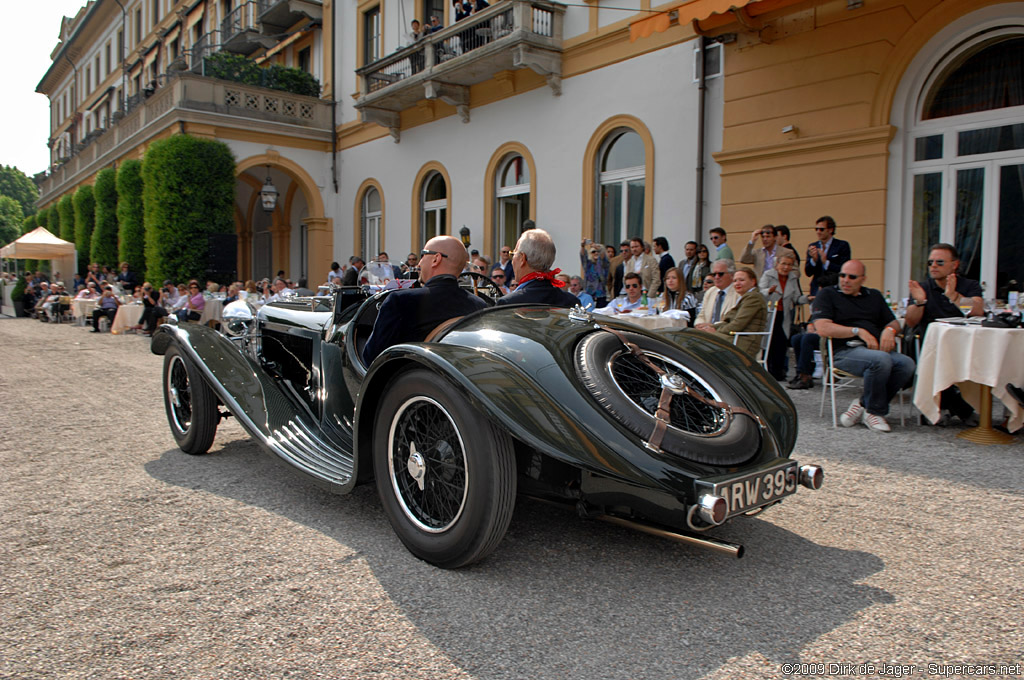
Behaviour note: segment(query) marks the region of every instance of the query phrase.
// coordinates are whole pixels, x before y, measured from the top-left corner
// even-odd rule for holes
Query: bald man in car
[[[457,278],[467,263],[468,255],[460,240],[451,236],[438,236],[428,241],[421,253],[419,280],[423,285],[417,288],[397,290],[386,297],[380,308],[373,330],[363,350],[363,359],[368,366],[386,348],[398,343],[423,341],[434,328],[448,319],[469,314],[487,307],[483,300],[460,287]]]

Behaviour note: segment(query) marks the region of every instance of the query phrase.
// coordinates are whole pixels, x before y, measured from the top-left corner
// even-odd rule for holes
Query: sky
[[[34,91],[51,63],[50,56],[59,39],[60,25],[62,16],[74,16],[86,0],[0,0],[0,23],[8,27],[7,35],[0,43],[0,63],[6,65],[0,74],[0,84],[4,93],[4,106],[0,107],[0,165],[14,165],[30,176],[46,169],[49,161],[49,151],[46,145],[49,134],[49,102],[45,96]]]

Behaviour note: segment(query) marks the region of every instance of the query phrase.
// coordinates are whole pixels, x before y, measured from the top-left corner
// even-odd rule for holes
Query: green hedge
[[[26,217],[23,222],[22,235],[29,233],[39,226],[46,226],[46,222],[49,214],[49,208],[39,210],[36,214]],[[26,271],[30,270],[35,271],[38,266],[38,260],[23,260],[23,266]]]
[[[59,218],[59,234],[56,234],[63,240],[74,243],[75,239],[74,209],[71,194],[65,194],[55,203],[55,210]]]
[[[85,272],[88,266],[95,220],[95,199],[92,185],[81,185],[73,195],[72,202],[74,210],[75,242],[78,255],[78,272]]]
[[[14,199],[4,195],[0,195],[0,246],[5,245],[15,240],[21,236],[25,215],[20,204]]]
[[[235,180],[235,162],[229,147],[221,142],[184,135],[176,135],[152,144],[146,154],[142,168],[145,235],[145,256],[149,278],[153,281],[171,280],[178,282],[194,278],[201,279],[207,271],[208,253],[208,235],[234,233],[233,209]]]
[[[108,266],[117,271],[118,267],[118,222],[116,213],[117,205],[116,174],[115,170],[111,168],[105,168],[97,174],[94,187],[95,207],[95,227],[91,239],[90,260],[104,266]]]
[[[204,59],[204,72],[206,76],[238,82],[245,84],[279,90],[306,96],[319,97],[321,87],[319,82],[310,74],[300,69],[272,64],[262,68],[252,60],[240,55],[227,52],[219,52]]]
[[[128,160],[121,165],[117,172],[116,180],[119,259],[128,262],[140,281],[146,281],[145,241],[143,198],[142,162],[137,160]]]

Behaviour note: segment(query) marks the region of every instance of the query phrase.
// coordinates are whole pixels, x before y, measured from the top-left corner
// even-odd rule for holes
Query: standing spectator
[[[615,256],[610,259],[609,270],[609,299],[615,298],[623,288],[624,276],[625,272],[624,265],[625,261],[630,257],[630,243],[627,239],[619,243],[619,255]]]
[[[123,261],[120,265],[120,270],[116,277],[116,281],[121,287],[126,294],[132,292],[138,284],[136,274],[131,271],[128,263]]]
[[[700,299],[707,287],[704,282],[711,273],[711,263],[708,247],[702,244],[698,244],[697,249],[697,258],[695,263],[691,267],[687,279],[689,289]]]
[[[709,288],[705,293],[702,302],[701,309],[695,324],[713,325],[719,322],[738,301],[739,294],[732,285],[735,269],[732,260],[717,260],[711,264],[711,276],[714,281],[714,287]]]
[[[637,274],[641,277],[643,289],[653,296],[660,286],[660,273],[657,260],[654,256],[644,252],[644,243],[642,239],[636,237],[631,239],[629,245],[631,256],[624,264],[624,269],[626,273],[632,272]]]
[[[357,255],[352,255],[349,260],[349,267],[344,276],[342,284],[345,286],[354,286],[358,284],[358,276],[360,271],[365,265],[365,263],[361,257]]]
[[[377,262],[391,268],[393,276],[393,278],[400,278],[402,274],[401,268],[397,265],[390,264],[388,253],[382,250],[378,255]]]
[[[720,227],[715,227],[709,231],[711,243],[715,246],[715,251],[713,254],[712,261],[723,259],[734,261],[735,258],[731,249],[727,244],[727,235],[724,229]]]
[[[809,244],[807,252],[807,260],[805,264],[805,274],[811,278],[810,289],[810,294],[813,298],[821,288],[835,285],[838,281],[840,272],[844,264],[851,259],[851,249],[848,242],[834,238],[836,224],[833,218],[829,216],[822,216],[816,222],[815,231],[819,239]]]
[[[685,259],[677,264],[682,274],[682,279],[685,283],[690,281],[690,273],[692,268],[698,261],[697,255],[698,245],[695,241],[688,241],[684,246],[684,251]]]
[[[510,256],[511,248],[506,245],[501,245],[499,253],[499,261],[496,266],[500,266],[504,270],[506,283],[510,285],[514,280],[514,270]]]
[[[654,254],[658,259],[659,274],[658,289],[659,293],[663,288],[664,278],[665,274],[668,270],[676,265],[673,257],[669,252],[670,248],[668,240],[662,236],[654,238],[653,245]]]
[[[115,294],[111,286],[107,285],[104,289],[96,308],[93,312],[93,325],[92,332],[99,333],[99,320],[105,316],[109,321],[112,324],[116,316],[117,310],[121,303]]]
[[[468,17],[472,10],[471,4],[462,0],[452,0],[452,3],[454,11],[454,21],[456,23]]]
[[[751,265],[759,279],[764,273],[774,269],[777,250],[774,226],[768,224],[753,232],[740,258],[740,262]],[[754,248],[759,238],[762,244],[761,248]]]
[[[84,276],[79,273],[75,273],[73,277],[72,287],[72,291],[76,293],[83,287],[85,286],[85,281]]]
[[[430,24],[428,28],[429,33],[433,33],[442,30],[444,27],[437,16],[435,15],[430,17]]]
[[[800,258],[795,248],[791,245],[790,240],[791,237],[790,230],[787,225],[775,225],[774,229],[777,248],[786,248],[792,251],[795,257],[796,266],[799,270],[800,262]]]
[[[605,249],[601,244],[591,243],[589,239],[582,242],[580,254],[583,276],[583,291],[592,298],[594,305],[599,308],[603,307],[607,304],[606,285],[610,268],[610,263]]]
[[[411,252],[407,256],[406,261],[402,264],[402,269],[404,277],[413,279],[416,278],[414,272],[418,269],[419,257],[417,253]]]
[[[490,277],[492,280],[501,291],[503,295],[509,295],[510,290],[507,284],[507,278],[504,269],[499,266],[493,268]]]
[[[928,326],[936,319],[965,316],[961,308],[969,307],[966,316],[984,316],[983,292],[978,282],[958,276],[960,261],[956,248],[950,244],[939,243],[931,247],[928,259],[928,277],[920,281],[910,280],[909,287],[912,301],[906,312],[905,323],[908,330],[905,334],[908,343],[916,337],[922,341]],[[947,412],[942,414],[939,424],[948,424],[953,415],[965,424],[974,422],[974,410],[961,396],[958,388],[954,384],[940,393],[940,410]]]
[[[341,285],[343,276],[341,265],[336,261],[331,263],[331,267],[327,277],[327,283],[332,284]]]
[[[788,249],[784,249],[775,257],[775,267],[762,275],[759,284],[761,292],[769,302],[776,305],[776,313],[767,363],[768,372],[779,382],[784,382],[787,370],[786,359],[797,305],[806,304],[808,299],[802,292],[799,282],[799,273],[795,269],[795,255]]]
[[[818,335],[833,338],[834,364],[840,369],[863,377],[863,396],[853,401],[839,419],[844,428],[863,423],[872,431],[888,433],[891,429],[886,420],[890,402],[913,377],[915,364],[912,359],[896,351],[895,338],[900,326],[879,290],[863,287],[866,267],[859,260],[849,260],[841,267],[838,286],[821,288],[815,302],[814,322]]]
[[[150,336],[155,330],[157,325],[163,317],[167,316],[167,311],[160,305],[160,292],[155,289],[149,282],[145,282],[142,287],[143,293],[142,301],[144,308],[138,324],[133,327],[136,330],[142,330],[143,335]]]
[[[102,290],[103,284],[104,282],[97,263],[90,263],[88,266],[88,270],[85,279],[86,283],[91,282],[95,284],[98,290]]]

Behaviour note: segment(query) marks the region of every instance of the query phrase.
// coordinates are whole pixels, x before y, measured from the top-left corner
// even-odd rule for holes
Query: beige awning
[[[641,38],[646,38],[656,32],[663,32],[671,26],[672,12],[677,14],[677,23],[681,25],[692,24],[699,30],[698,23],[716,15],[723,15],[736,10],[740,10],[749,5],[765,1],[766,0],[690,0],[690,1],[640,20],[630,24],[630,38],[631,42]]]
[[[0,257],[15,259],[56,259],[74,255],[76,251],[75,244],[63,240],[55,236],[44,227],[39,227],[0,249]]]

